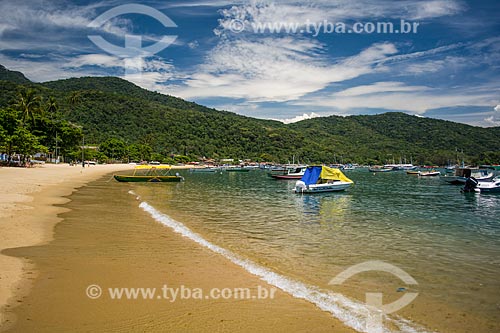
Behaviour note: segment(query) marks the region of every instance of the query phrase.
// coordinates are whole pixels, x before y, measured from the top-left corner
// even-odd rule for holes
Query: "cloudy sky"
[[[184,98],[205,105],[254,117],[280,120],[289,122],[317,116],[371,114],[393,111],[449,120],[480,126],[500,126],[500,3],[496,0],[328,0],[248,1],[228,0],[139,1],[128,3],[114,0],[96,1],[58,0],[1,0],[0,5],[0,63],[10,69],[22,71],[31,80],[41,82],[71,77],[112,75],[123,77],[144,88]],[[393,34],[386,27],[391,23]]]

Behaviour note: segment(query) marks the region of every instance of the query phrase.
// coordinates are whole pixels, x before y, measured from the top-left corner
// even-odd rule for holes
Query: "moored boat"
[[[417,169],[417,166],[415,166],[412,164],[405,164],[399,163],[401,164],[388,164],[384,165],[384,168],[388,169],[392,169],[394,171],[404,171],[413,170]]]
[[[120,182],[180,182],[184,180],[184,178],[178,174],[174,175],[169,175],[170,169],[171,171],[171,166],[161,165],[139,165],[134,168],[134,173],[131,175],[114,175],[114,179]]]
[[[418,176],[421,177],[434,177],[439,176],[442,174],[438,171],[434,170],[429,170],[431,171],[418,171]]]
[[[295,193],[316,193],[329,192],[342,191],[353,185],[353,181],[348,178],[338,169],[322,166],[311,166],[306,169],[303,177],[295,183]]]
[[[391,172],[395,170],[391,167],[377,166],[373,166],[368,169],[369,172]]]
[[[197,173],[214,173],[222,170],[220,169],[222,168],[214,167],[208,167],[204,168],[193,168],[189,170],[190,172]]]
[[[495,177],[497,178],[492,179],[492,181],[484,181],[478,182],[476,187],[475,190],[476,192],[485,193],[500,193],[500,177]]]
[[[493,179],[495,175],[494,170],[490,169],[484,169],[464,167],[465,168],[456,168],[454,175],[445,175],[440,178],[448,183],[453,184],[457,184],[461,185],[465,184],[466,180],[471,177],[475,178],[478,181],[485,181]]]
[[[305,172],[307,168],[307,167],[303,166],[305,167],[298,167],[293,169],[289,169],[284,171],[280,174],[281,173],[269,173],[268,175],[273,178],[276,179],[285,179],[283,180],[292,179],[301,179]]]

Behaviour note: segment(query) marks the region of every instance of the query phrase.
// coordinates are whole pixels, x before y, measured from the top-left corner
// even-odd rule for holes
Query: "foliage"
[[[0,148],[9,155],[15,154],[20,154],[23,158],[36,153],[48,153],[50,150],[56,153],[55,148],[57,147],[57,155],[62,155],[69,154],[76,149],[82,135],[81,129],[73,124],[65,120],[59,119],[57,113],[58,109],[57,104],[54,98],[49,97],[44,112],[42,99],[35,89],[27,88],[18,93],[16,101],[12,102],[10,107],[0,109]],[[46,118],[48,113],[51,118]]]
[[[145,90],[119,78],[107,77],[87,77],[47,82],[42,84],[24,83],[24,89],[34,89],[45,101],[43,112],[27,112],[25,118],[34,116],[36,123],[30,122],[31,131],[37,136],[42,144],[53,150],[55,133],[60,137],[67,155],[76,156],[74,150],[81,138],[80,125],[85,135],[85,141],[99,145],[99,152],[85,152],[99,159],[118,159],[134,161],[155,160],[174,162],[211,158],[252,159],[258,161],[288,162],[294,157],[304,163],[352,163],[375,164],[403,160],[417,164],[442,164],[455,163],[463,158],[469,163],[499,163],[500,139],[500,127],[490,128],[480,128],[441,120],[417,117],[395,112],[371,116],[328,117],[311,119],[288,125],[275,121],[250,118],[228,112],[215,110],[174,97]],[[6,82],[0,70],[0,87],[1,91],[0,107],[11,105],[21,82]]]

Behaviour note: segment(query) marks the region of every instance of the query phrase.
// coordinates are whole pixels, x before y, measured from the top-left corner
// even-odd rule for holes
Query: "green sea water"
[[[153,207],[201,235],[210,242],[285,276],[325,290],[331,290],[330,279],[351,266],[369,261],[382,261],[400,267],[417,281],[418,285],[408,285],[386,273],[364,273],[352,278],[341,290],[346,296],[363,301],[364,291],[381,290],[388,302],[399,298],[403,292],[414,291],[420,293],[413,305],[401,310],[398,315],[436,331],[466,332],[473,328],[475,332],[498,332],[500,328],[500,195],[461,194],[459,186],[449,185],[434,177],[420,178],[400,172],[372,174],[365,169],[345,172],[356,184],[346,192],[309,195],[293,194],[294,181],[272,180],[265,172],[257,170],[247,173],[231,173],[223,172],[211,174],[180,172],[187,180],[179,184],[129,184],[132,190]]]

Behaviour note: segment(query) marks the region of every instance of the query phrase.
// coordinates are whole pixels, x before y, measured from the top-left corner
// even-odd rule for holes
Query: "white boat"
[[[439,171],[431,170],[429,171],[418,171],[418,176],[421,177],[431,177],[440,176],[441,173]]]
[[[500,193],[500,177],[496,177],[491,181],[484,181],[478,182],[478,183],[475,189],[476,192],[485,193]]]
[[[317,193],[328,192],[343,191],[353,185],[353,181],[346,177],[339,169],[322,166],[311,166],[306,169],[304,176],[295,184],[295,193]]]
[[[412,164],[405,164],[399,163],[401,164],[388,164],[384,165],[384,168],[389,169],[391,169],[395,171],[399,171],[401,170],[405,171],[409,170],[413,170],[417,169],[417,166],[415,166]]]
[[[466,180],[470,177],[474,178],[478,181],[487,181],[493,179],[494,175],[494,170],[488,169],[470,168],[467,167],[463,168],[455,168],[455,174],[451,176],[446,174],[440,178],[450,184],[465,184]]]
[[[197,173],[213,173],[221,171],[221,168],[215,167],[207,167],[205,168],[193,168],[189,169],[190,172]]]
[[[307,168],[307,166],[302,166],[293,169],[283,170],[284,171],[278,173],[276,172],[272,172],[268,174],[271,177],[275,179],[301,179],[305,172]]]

